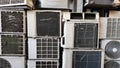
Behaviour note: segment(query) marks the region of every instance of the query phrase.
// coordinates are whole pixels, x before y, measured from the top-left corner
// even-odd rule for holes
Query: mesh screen
[[[96,48],[97,44],[98,39],[97,41],[98,37],[98,25],[95,23],[76,23],[75,26],[75,32],[74,30],[75,35],[74,38],[75,36],[74,40],[75,38],[74,43],[75,44],[74,47],[79,47],[92,48]]]
[[[23,32],[24,28],[23,27],[23,12],[14,12],[6,11],[2,11],[1,14],[2,28],[2,32]]]
[[[73,52],[73,56],[72,61],[73,59],[72,64],[72,68],[101,68],[101,52],[95,51],[75,51]]]
[[[0,68],[12,68],[10,63],[4,59],[2,58],[0,58]]]
[[[23,54],[23,36],[11,35],[1,35],[1,40],[2,50],[2,54]]]

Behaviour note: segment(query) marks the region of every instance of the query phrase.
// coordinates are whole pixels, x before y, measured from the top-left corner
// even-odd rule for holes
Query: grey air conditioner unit
[[[10,35],[0,35],[0,55],[25,55],[25,37],[22,35],[17,34],[19,35],[12,34],[8,34]]]
[[[59,61],[57,60],[28,60],[28,65],[27,63],[28,67],[29,68],[59,68]]]
[[[0,56],[0,68],[25,68],[25,58],[23,57],[9,56]]]
[[[70,0],[40,0],[41,4],[40,2],[41,8],[54,8],[59,9],[57,8],[62,9],[68,9],[69,5],[68,7],[69,1]]]
[[[60,43],[59,41],[61,41],[57,38],[28,38],[28,49],[29,57],[28,55],[29,59],[59,59],[59,49],[60,45],[59,47]]]
[[[25,21],[26,23],[25,18],[25,12],[23,11],[19,11],[5,10],[1,10],[0,13],[0,33],[26,33],[26,24]]]
[[[64,26],[64,36],[62,37],[61,46],[64,48],[81,48],[81,49],[85,48],[90,49],[88,48],[93,49],[99,48],[98,47],[98,22],[96,21],[90,21],[84,20],[86,21],[67,21]]]
[[[108,60],[120,60],[120,40],[102,40],[101,46],[103,50],[104,48],[105,54],[105,59]]]
[[[4,7],[8,6],[6,7],[11,6],[27,6],[32,8],[33,7],[33,3],[32,0],[0,0],[0,7]]]
[[[62,68],[103,68],[104,64],[104,54],[103,50],[86,50],[72,49],[64,49],[63,54],[63,63],[61,64],[63,64]]]
[[[84,20],[93,21],[99,21],[99,13],[93,12],[82,12],[84,13],[76,12],[66,12],[64,13],[63,11],[63,20],[66,21],[70,21],[68,20],[73,21],[82,21],[80,20],[86,21]]]
[[[31,11],[27,11],[27,15],[28,27],[28,37],[33,37],[48,36],[57,37],[61,36],[61,12],[60,11],[50,10],[35,10]]]
[[[120,37],[120,18],[116,17],[112,18],[114,17],[101,17],[100,20],[100,30],[98,31],[100,31],[99,35],[100,37],[98,38],[103,39],[119,39]]]

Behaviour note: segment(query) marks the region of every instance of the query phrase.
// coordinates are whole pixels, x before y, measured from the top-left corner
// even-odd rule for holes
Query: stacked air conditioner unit
[[[103,68],[104,57],[104,53],[103,50],[98,49],[99,45],[98,47],[99,40],[98,42],[98,36],[99,36],[98,34],[99,30],[98,32],[99,22],[99,14],[97,13],[68,13],[68,15],[66,15],[65,14],[64,19],[66,20],[64,27],[64,37],[63,35],[61,42],[62,40],[61,44],[64,49],[63,50],[63,59],[62,64],[63,64],[62,68]],[[65,18],[65,17],[69,17],[67,18]]]
[[[27,6],[33,8],[33,1],[31,0],[0,0],[0,7],[4,7],[8,6],[6,7],[15,6]]]
[[[26,26],[25,21],[25,12],[23,11],[19,11],[5,10],[1,10],[0,13],[0,59],[1,57],[0,64],[1,64],[0,67],[5,68],[24,68],[25,66],[25,46],[26,48],[25,41]]]
[[[58,68],[59,62],[59,52],[60,39],[59,39],[61,36],[61,11],[51,10],[35,10],[31,11],[28,11],[27,13],[28,29],[28,68],[41,68],[39,67],[44,68],[44,67],[47,68]],[[55,60],[56,61],[51,61],[51,60]]]

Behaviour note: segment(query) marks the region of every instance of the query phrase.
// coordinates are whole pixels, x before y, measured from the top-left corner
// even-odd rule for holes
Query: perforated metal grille
[[[75,26],[75,32],[74,30],[75,35],[74,38],[75,36],[74,40],[75,38],[74,43],[75,44],[74,47],[78,47],[89,48],[96,48],[97,44],[98,34],[98,25],[95,23],[76,23]]]
[[[120,38],[120,18],[108,18],[107,27],[107,38]]]
[[[59,40],[57,39],[37,39],[37,58],[58,58],[59,54],[58,56],[59,52]]]
[[[0,68],[12,68],[10,63],[4,59],[2,58],[0,58]]]
[[[25,0],[0,0],[0,5],[13,4],[20,3],[24,3]]]
[[[58,68],[58,62],[52,61],[37,61],[36,64],[36,68]]]
[[[37,35],[40,36],[59,36],[60,34],[60,13],[58,12],[36,12],[36,21],[37,25],[36,23],[37,27]]]
[[[24,27],[24,20],[23,22],[24,18],[23,20],[24,16],[23,18],[23,12],[14,12],[10,11],[12,12],[8,11],[1,11],[1,18],[2,24],[1,22],[2,26],[2,32],[24,32],[22,31],[26,29],[22,28]]]
[[[1,35],[1,40],[2,50],[2,54],[23,54],[24,49],[22,48],[24,48],[23,45],[24,44],[23,41],[23,36],[11,35]]]
[[[73,59],[72,64],[72,68],[101,68],[101,52],[97,51],[74,51],[72,57],[73,55],[72,61]]]

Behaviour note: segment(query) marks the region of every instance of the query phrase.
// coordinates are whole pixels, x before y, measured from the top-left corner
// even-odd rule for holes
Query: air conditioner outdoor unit
[[[59,68],[59,61],[57,60],[28,60],[28,65],[27,63],[28,67],[29,68]]]
[[[25,68],[25,58],[24,57],[20,57],[10,56],[0,56],[0,68]]]
[[[105,53],[105,59],[108,60],[120,60],[120,40],[102,40],[101,47],[104,49]]]
[[[60,45],[59,47],[60,43],[59,41],[61,41],[57,38],[28,38],[28,49],[29,57],[28,55],[29,59],[59,59],[59,49]]]
[[[14,34],[3,34],[5,35],[0,35],[0,55],[25,55],[25,36],[24,35]]]
[[[86,50],[72,49],[64,49],[63,54],[63,63],[61,64],[63,64],[62,68],[103,68],[104,66],[104,54],[103,50]]]
[[[34,10],[32,11],[27,11],[27,15],[28,27],[28,37],[33,37],[44,36],[48,36],[57,37],[61,36],[61,12],[60,11],[52,10]]]
[[[98,31],[100,31],[99,35],[100,37],[98,38],[103,39],[119,39],[120,37],[120,18],[116,17],[118,18],[114,17],[115,18],[111,17],[101,17],[100,20],[100,30]]]
[[[0,7],[11,6],[26,6],[33,7],[33,3],[32,0],[0,0]]]
[[[23,11],[19,11],[5,10],[0,10],[0,33],[26,33],[26,24],[25,21],[26,23],[25,18],[25,12]]]
[[[68,9],[69,5],[68,7],[69,1],[70,0],[40,0],[41,4],[40,2],[41,8],[55,8]]]
[[[64,36],[62,37],[62,41],[61,46],[64,48],[81,48],[81,49],[85,48],[89,49],[90,48],[91,49],[96,48],[94,49],[98,48],[98,21],[93,21],[95,20],[92,21],[82,20],[80,21],[67,21],[64,26]]]

